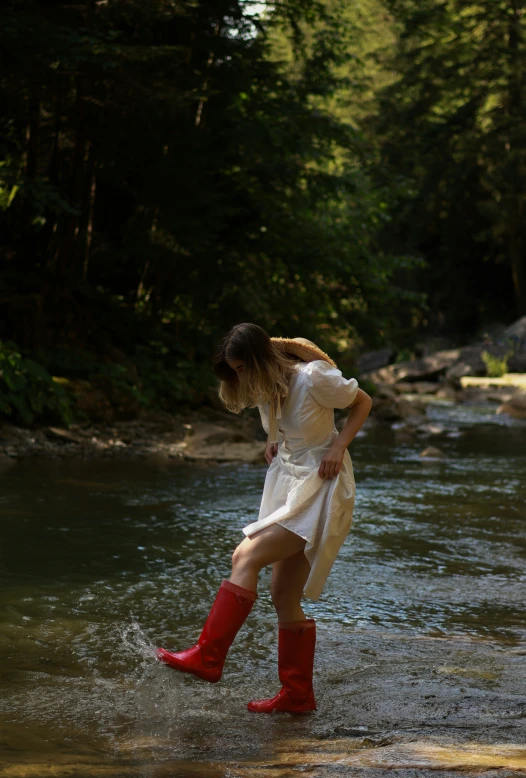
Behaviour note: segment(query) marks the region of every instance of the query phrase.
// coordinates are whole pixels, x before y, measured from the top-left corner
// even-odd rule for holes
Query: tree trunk
[[[40,89],[36,88],[31,96],[28,111],[28,120],[26,134],[26,161],[25,170],[28,186],[31,187],[36,181],[38,174],[38,161],[41,107],[40,96]],[[29,190],[26,195],[21,216],[22,222],[22,236],[23,253],[22,262],[27,267],[34,266],[37,259],[37,241],[33,221],[34,217],[33,196]]]
[[[75,108],[76,126],[75,144],[73,158],[69,200],[70,204],[78,213],[68,214],[64,217],[65,224],[60,239],[58,254],[57,271],[61,273],[68,273],[74,267],[76,240],[79,229],[80,218],[82,211],[82,196],[86,172],[86,161],[88,141],[86,125],[86,110],[85,97],[87,86],[87,78],[80,75],[77,79],[77,87]]]
[[[83,234],[84,245],[83,256],[82,279],[86,282],[93,234],[93,216],[96,192],[96,177],[94,156],[92,145],[88,144],[88,156],[83,207],[83,223],[81,227]]]
[[[209,84],[210,73],[215,57],[215,53],[213,50],[209,52],[205,69],[205,77],[201,88],[202,92],[202,96],[198,103],[194,125],[195,127],[199,127],[201,125],[204,106],[206,99],[205,94]],[[222,16],[216,23],[214,29],[214,37],[217,37],[221,32],[223,21]]]

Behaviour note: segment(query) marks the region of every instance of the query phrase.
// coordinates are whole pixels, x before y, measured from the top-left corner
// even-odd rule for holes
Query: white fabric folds
[[[323,479],[318,474],[320,463],[338,434],[334,424],[334,408],[345,408],[353,402],[358,391],[358,384],[355,378],[345,379],[339,369],[322,360],[316,360],[309,363],[298,363],[290,381],[287,401],[283,409],[278,401],[276,411],[268,403],[259,406],[263,427],[272,440],[274,424],[278,451],[267,470],[258,519],[243,529],[245,536],[251,536],[275,522],[306,539],[305,554],[312,568],[304,589],[304,595],[314,600],[318,599],[337,554],[351,527],[355,494],[355,485],[351,457],[346,450],[339,474],[331,480]]]

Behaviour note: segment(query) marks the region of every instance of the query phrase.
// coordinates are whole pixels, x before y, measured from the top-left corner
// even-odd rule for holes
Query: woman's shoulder
[[[327,373],[325,372],[335,369],[330,363],[325,360],[319,359],[321,360],[313,360],[309,362],[301,364],[301,372],[306,375],[310,376],[317,373]]]

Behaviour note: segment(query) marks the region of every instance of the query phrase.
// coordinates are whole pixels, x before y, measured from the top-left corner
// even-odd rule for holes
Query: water
[[[526,771],[524,745],[526,713],[525,665],[526,535],[526,423],[495,415],[493,406],[452,406],[431,404],[427,415],[447,431],[438,441],[445,459],[425,461],[418,455],[429,441],[398,444],[390,431],[374,429],[356,439],[351,448],[357,484],[356,520],[318,603],[304,600],[305,614],[318,620],[315,684],[318,710],[311,716],[260,716],[246,712],[246,701],[277,692],[275,616],[269,596],[270,568],[260,574],[258,601],[230,651],[221,683],[212,685],[171,670],[154,660],[158,644],[178,650],[194,644],[221,580],[230,576],[230,555],[242,537],[241,528],[257,518],[266,466],[96,461],[24,461],[3,472],[0,502],[0,654],[0,777],[57,775],[146,776],[284,776],[315,768],[315,776],[362,775],[361,769],[449,770],[490,767]]]

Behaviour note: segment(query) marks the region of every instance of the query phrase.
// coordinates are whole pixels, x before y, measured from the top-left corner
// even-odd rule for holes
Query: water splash
[[[138,656],[146,660],[156,658],[156,647],[136,620],[132,620],[131,623],[124,627],[120,633],[123,648],[125,652],[136,657]]]

